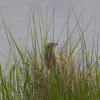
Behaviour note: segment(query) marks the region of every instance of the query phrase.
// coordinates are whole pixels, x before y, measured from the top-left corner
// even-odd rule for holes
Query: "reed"
[[[68,11],[68,14],[67,19],[56,42],[59,44],[59,40],[64,30],[67,26],[67,39],[65,43],[58,49],[58,62],[56,63],[56,67],[50,72],[49,72],[47,67],[44,62],[44,57],[43,57],[46,45],[48,42],[49,37],[48,36],[50,28],[52,23],[53,25],[53,36],[52,40],[54,41],[55,37],[54,28],[55,30],[54,23],[54,8],[51,18],[50,22],[48,22],[48,6],[47,9],[46,18],[46,22],[45,24],[44,20],[41,7],[36,2],[39,28],[37,30],[36,25],[36,23],[34,9],[34,4],[30,6],[29,14],[29,18],[28,31],[26,43],[21,42],[20,46],[17,44],[2,15],[2,19],[5,31],[8,41],[10,49],[9,52],[9,57],[8,57],[0,52],[3,55],[7,58],[8,62],[7,66],[6,66],[8,70],[5,69],[5,72],[7,72],[7,76],[6,77],[4,72],[3,74],[2,67],[4,67],[0,65],[0,96],[1,100],[99,100],[100,98],[100,71],[99,64],[98,47],[99,49],[98,38],[97,41],[97,46],[94,43],[94,38],[93,41],[92,51],[88,51],[87,48],[86,41],[84,37],[84,34],[89,26],[92,19],[91,18],[87,25],[83,30],[79,22],[81,17],[82,17],[82,12],[81,12],[79,17],[78,18],[74,10]],[[71,38],[77,28],[78,28],[79,32],[79,38],[74,46],[72,46],[71,42]],[[74,15],[75,17],[76,23],[71,33],[69,33],[69,26],[68,28],[70,17]],[[30,41],[30,37],[28,37],[31,36],[31,40],[32,48],[31,51],[28,46],[28,42]],[[14,43],[15,47],[12,47],[12,43]],[[14,61],[11,60],[11,58],[14,58]],[[96,46],[97,48],[95,49]]]

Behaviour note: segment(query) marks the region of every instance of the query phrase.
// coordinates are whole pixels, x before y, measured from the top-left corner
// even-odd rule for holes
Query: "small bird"
[[[53,42],[49,43],[46,45],[44,56],[45,63],[49,70],[50,69],[51,69],[55,66],[56,62],[55,49],[58,44]]]

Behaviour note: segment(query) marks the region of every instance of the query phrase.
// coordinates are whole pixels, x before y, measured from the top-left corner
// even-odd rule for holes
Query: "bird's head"
[[[49,43],[48,43],[46,47],[46,48],[49,52],[49,50],[54,50],[58,44],[53,42]]]

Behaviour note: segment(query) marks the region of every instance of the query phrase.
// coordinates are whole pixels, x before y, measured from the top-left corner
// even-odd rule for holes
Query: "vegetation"
[[[12,35],[3,18],[2,16],[2,19],[9,45],[10,49],[9,53],[9,57],[7,57],[3,54],[0,52],[3,55],[7,58],[8,62],[8,63],[4,72],[2,70],[3,65],[2,67],[0,64],[0,96],[1,100],[99,100],[100,98],[100,69],[99,65],[98,46],[98,38],[97,41],[97,47],[94,43],[94,38],[93,40],[93,44],[91,52],[87,50],[86,40],[85,42],[84,34],[90,24],[91,20],[89,22],[85,28],[83,30],[79,22],[80,18],[81,18],[82,12],[81,13],[79,17],[77,17],[75,12],[73,8],[67,15],[67,20],[64,25],[64,26],[61,31],[61,33],[56,43],[60,42],[59,40],[66,26],[68,31],[69,30],[69,26],[68,28],[70,18],[72,14],[75,16],[76,22],[74,27],[71,33],[67,32],[66,34],[67,38],[66,42],[58,49],[58,64],[55,65],[58,66],[53,68],[55,69],[49,72],[47,66],[45,65],[43,57],[44,53],[44,49],[48,41],[47,41],[49,37],[48,36],[51,25],[53,23],[53,36],[52,40],[54,41],[54,9],[50,21],[48,25],[48,11],[47,9],[46,20],[46,24],[44,23],[44,19],[43,17],[41,8],[39,7],[37,3],[37,11],[39,24],[39,28],[37,29],[36,28],[36,23],[34,11],[34,4],[32,9],[30,6],[29,20],[28,31],[26,43],[21,43],[21,46],[18,45]],[[77,29],[78,29],[79,34],[79,38],[74,46],[72,46],[71,41],[72,34],[74,34],[76,28]],[[31,52],[29,49],[28,44],[29,39],[31,34],[32,46]],[[12,42],[16,46],[14,47],[12,46]],[[11,59],[12,57],[14,60],[13,62]],[[6,77],[5,72],[7,72],[7,76]],[[41,42],[39,42],[39,39],[41,39]],[[39,35],[41,37],[38,37],[38,33]],[[37,34],[38,29],[39,31]]]

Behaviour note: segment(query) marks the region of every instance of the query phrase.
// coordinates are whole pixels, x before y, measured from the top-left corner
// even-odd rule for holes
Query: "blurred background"
[[[54,24],[55,42],[56,42],[66,21],[68,17],[68,13],[71,12],[72,8],[73,8],[75,12],[77,17],[79,18],[80,15],[82,11],[83,11],[82,15],[79,21],[82,26],[83,30],[84,30],[86,26],[92,18],[92,20],[89,26],[84,35],[85,35],[86,41],[87,41],[88,49],[91,50],[91,46],[93,41],[94,33],[96,37],[94,38],[100,37],[99,33],[100,31],[100,9],[100,0],[37,0],[37,4],[40,6],[41,10],[44,20],[45,23],[46,21],[46,13],[48,8],[48,23],[49,23],[53,12],[53,8],[55,8],[54,13]],[[29,11],[30,5],[34,5],[36,17],[35,22],[36,20],[37,30],[38,28],[38,17],[36,4],[35,0],[0,0],[0,52],[1,52],[6,55],[8,55],[9,49],[9,47],[5,30],[2,24],[2,19],[1,15],[2,15],[5,21],[5,22],[10,30],[15,40],[18,44],[22,41],[24,42],[26,40],[28,31],[29,15]],[[74,14],[70,17],[69,28],[69,33],[72,32],[73,29],[75,25],[76,20]],[[62,35],[59,41],[59,44],[63,44],[64,41],[66,41],[67,31],[68,30],[64,30]],[[74,42],[80,37],[76,29],[75,34],[73,34],[72,43],[72,44],[76,43]],[[52,26],[49,31],[49,35],[51,38],[52,39],[47,41],[49,42],[52,41],[53,26]],[[5,59],[7,58],[3,57],[0,53],[0,63],[5,62]],[[31,46],[31,41],[29,44],[30,48]],[[96,43],[96,39],[95,39],[95,43]],[[65,29],[67,29],[66,27]],[[99,39],[100,41],[100,38]]]

